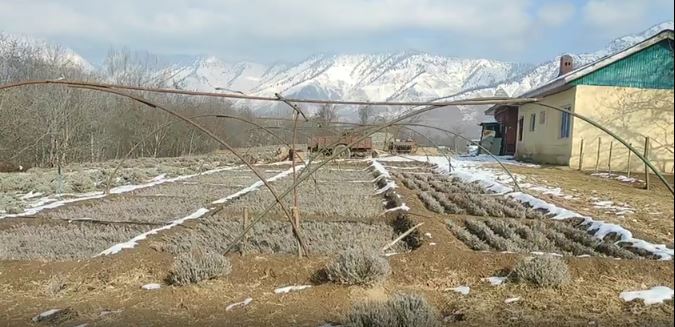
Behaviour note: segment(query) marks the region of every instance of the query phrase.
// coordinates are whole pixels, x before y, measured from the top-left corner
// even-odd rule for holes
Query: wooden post
[[[578,170],[581,171],[583,170],[583,165],[584,147],[584,140],[582,137],[580,145],[579,160],[579,166]]]
[[[249,224],[249,215],[248,208],[244,207],[243,210],[243,230],[247,229],[246,228]],[[246,244],[248,240],[248,238],[246,234],[245,233],[242,239],[241,252],[242,257],[244,255]]]
[[[645,159],[649,161],[650,145],[650,138],[648,135],[646,138],[645,136],[644,155]],[[646,163],[644,167],[645,179],[645,189],[649,190],[650,188],[650,178],[649,169]]]
[[[631,166],[632,152],[629,148],[628,150],[628,154],[627,171],[627,177],[630,177],[631,175]],[[631,148],[632,147],[632,143],[630,143]]]
[[[296,227],[297,230],[300,231],[300,217],[299,212],[297,207],[293,207],[291,208],[293,219],[294,217],[294,223]],[[298,242],[298,257],[302,257],[303,255],[303,253],[301,245]]]
[[[597,173],[599,170],[599,159],[600,161],[601,146],[602,140],[599,136],[598,141],[598,143],[596,159],[595,172]]]
[[[612,172],[612,161],[613,145],[613,141],[611,141],[610,144],[608,160],[608,172],[610,176]]]

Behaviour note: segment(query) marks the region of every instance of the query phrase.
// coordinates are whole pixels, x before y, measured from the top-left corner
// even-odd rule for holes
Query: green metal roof
[[[570,82],[571,85],[577,85],[617,86],[653,89],[673,89],[674,85],[674,74],[673,43],[672,39],[666,39],[632,54],[613,63]]]

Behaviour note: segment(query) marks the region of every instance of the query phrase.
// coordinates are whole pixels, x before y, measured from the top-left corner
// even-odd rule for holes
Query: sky
[[[379,53],[414,50],[445,56],[492,59],[515,62],[538,63],[567,52],[578,53],[597,50],[616,37],[638,32],[663,21],[673,20],[673,0],[665,0],[364,0],[203,0],[197,1],[175,0],[0,0],[0,31],[43,39],[71,48],[93,63],[100,63],[111,48],[125,48],[169,56],[213,55],[228,61],[250,61],[263,63],[299,61],[316,53],[352,54],[357,53]]]

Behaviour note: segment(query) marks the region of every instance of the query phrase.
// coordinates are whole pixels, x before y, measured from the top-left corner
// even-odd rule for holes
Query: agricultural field
[[[38,190],[21,180],[41,184],[44,170],[0,177],[8,195],[23,205],[0,215],[0,326],[126,326],[130,325],[201,326],[472,326],[500,325],[519,326],[545,325],[560,326],[671,326],[673,321],[673,260],[672,229],[667,230],[673,219],[672,198],[661,189],[643,190],[614,179],[505,160],[522,191],[491,161],[484,158],[453,158],[451,167],[445,157],[386,157],[375,159],[343,160],[327,164],[308,176],[317,164],[277,162],[262,158],[256,167],[277,194],[289,193],[264,216],[264,211],[276,201],[273,195],[253,173],[233,160],[196,158],[168,160],[163,164],[185,170],[153,170],[137,180],[121,181],[107,194],[98,177],[91,187],[74,189],[64,196],[57,190]],[[68,172],[106,171],[112,164],[74,168]],[[293,180],[306,177],[293,193]]]

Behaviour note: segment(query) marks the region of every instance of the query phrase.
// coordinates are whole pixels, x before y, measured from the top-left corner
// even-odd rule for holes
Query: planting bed
[[[30,218],[8,218],[1,220],[0,237],[0,259],[70,260],[90,257],[115,244],[126,241],[138,235],[190,214],[195,210],[209,205],[212,201],[236,192],[258,180],[251,171],[229,170],[212,174],[196,176],[192,178],[145,188],[121,195],[115,195],[73,203],[41,212]],[[267,179],[279,172],[273,171],[264,172],[266,168],[261,166],[260,170]],[[274,169],[284,169],[283,165]]]
[[[0,260],[36,260],[41,261],[82,259],[91,257],[113,244],[125,241],[157,226],[136,224],[103,224],[88,222],[63,222],[52,220],[36,220],[24,218],[12,218],[4,221],[0,220]]]
[[[532,252],[553,253],[569,256],[605,256],[626,259],[653,258],[653,257],[634,248],[624,248],[610,241],[604,241],[593,237],[583,230],[574,227],[572,223],[551,221],[538,221],[518,219],[468,218],[461,221],[446,219],[447,227],[455,236],[471,249],[478,251]]]
[[[555,253],[568,256],[606,256],[624,259],[657,258],[642,250],[628,246],[617,245],[611,236],[603,240],[594,237],[589,233],[588,228],[578,220],[570,219],[563,221],[547,220],[549,213],[544,210],[536,210],[515,200],[488,191],[476,183],[466,183],[459,179],[444,175],[429,173],[413,173],[402,171],[394,174],[406,187],[414,192],[428,210],[440,214],[465,216],[460,221],[449,219],[445,222],[455,236],[470,248],[477,251],[536,252]]]
[[[385,205],[393,195],[392,193],[376,194],[378,183],[373,179],[380,174],[369,169],[364,165],[337,168],[333,165],[328,165],[320,170],[298,188],[298,196],[301,215],[301,231],[311,253],[326,254],[337,253],[352,247],[362,248],[368,250],[378,250],[388,243],[399,234],[412,226],[410,220],[403,214],[384,216]],[[228,246],[243,231],[243,222],[242,211],[247,207],[253,219],[266,206],[275,201],[267,189],[261,189],[233,200],[219,213],[211,217],[196,222],[196,226],[181,228],[163,237],[162,248],[176,254],[198,247],[203,247],[222,253]],[[287,218],[278,207],[261,221],[255,225],[248,235],[247,240],[236,245],[235,250],[262,253],[297,253],[297,245]],[[271,183],[279,193],[292,184],[293,178],[289,176]],[[408,238],[389,251],[400,251],[415,247],[414,236]],[[293,205],[290,194],[285,201],[289,208]]]
[[[366,170],[366,165],[343,165],[328,165],[320,169],[297,188],[299,210],[303,218],[310,217],[314,220],[323,220],[328,221],[343,220],[365,222],[370,222],[376,219],[384,210],[382,197],[375,194],[376,187],[373,183],[373,174]],[[243,209],[247,208],[253,216],[275,201],[271,193],[265,188],[261,188],[260,191],[250,193],[243,196],[226,207],[223,211],[222,218],[233,217],[241,217]],[[289,176],[271,183],[279,195],[293,184],[293,178]],[[270,217],[282,219],[287,219],[280,208],[276,207]],[[289,209],[293,205],[293,194],[291,193],[284,198],[284,202]]]

